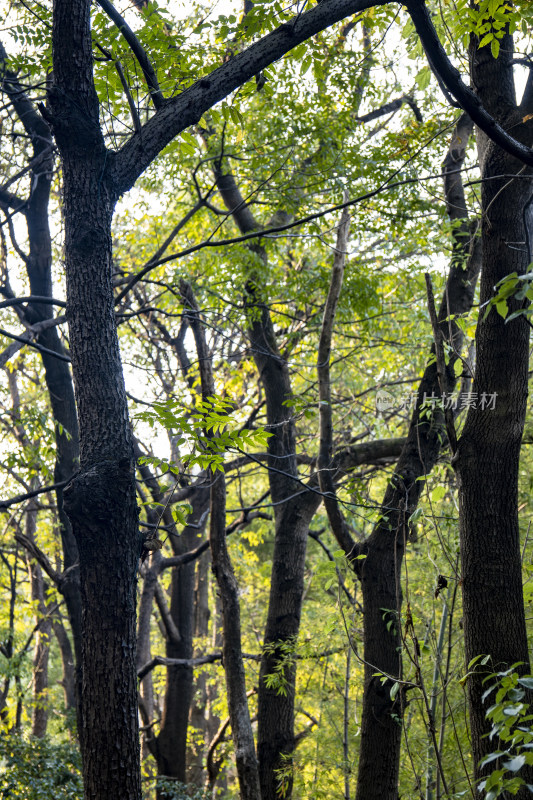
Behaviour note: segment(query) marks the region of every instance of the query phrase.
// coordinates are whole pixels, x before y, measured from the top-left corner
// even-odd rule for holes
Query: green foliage
[[[208,800],[209,794],[207,789],[202,789],[192,785],[185,784],[179,781],[160,777],[154,782],[157,790],[164,793],[165,800]]]
[[[525,764],[533,765],[533,716],[526,694],[533,690],[533,676],[521,676],[516,670],[517,663],[507,670],[491,674],[483,681],[490,684],[483,694],[484,703],[494,692],[493,702],[486,712],[486,716],[491,725],[489,739],[501,746],[484,758],[481,765],[496,764],[489,776],[479,784],[479,789],[484,792],[484,800],[495,800],[506,792],[514,796],[525,783],[519,772]],[[533,793],[533,786],[528,785],[529,790]]]
[[[137,417],[153,427],[158,423],[168,431],[178,436],[175,444],[189,446],[190,450],[189,454],[183,456],[183,462],[190,468],[196,466],[205,469],[224,471],[224,454],[229,451],[243,452],[248,447],[265,447],[270,434],[263,429],[250,430],[236,427],[232,417],[234,405],[231,401],[214,397],[198,401],[193,409],[187,408],[176,400],[169,400],[164,403],[154,403],[151,410],[137,413]],[[146,456],[141,459],[142,463],[149,463],[159,468],[164,467],[174,474],[180,474],[180,466],[170,460]]]
[[[533,312],[528,308],[519,309],[508,315],[509,308],[508,301],[513,298],[516,301],[533,300],[533,271],[522,275],[513,272],[498,282],[495,287],[496,294],[488,303],[483,319],[486,319],[492,308],[495,308],[498,314],[508,322],[520,316],[530,317]]]
[[[69,743],[61,744],[54,743],[48,738],[27,740],[18,733],[0,733],[0,798],[9,800],[81,800],[83,793],[81,774],[81,762],[78,749]]]
[[[491,53],[494,58],[498,58],[500,51],[501,41],[506,33],[512,34],[519,30],[524,36],[529,36],[533,10],[529,0],[520,0],[511,3],[507,0],[476,0],[475,4],[466,0],[460,0],[454,5],[455,19],[454,26],[458,34],[462,36],[464,48],[468,48],[468,37],[472,34],[478,38],[478,47],[482,48],[490,45]]]
[[[287,639],[289,640],[266,643],[263,649],[266,654],[275,660],[274,671],[264,676],[264,680],[268,688],[273,690],[280,695],[286,696],[289,688],[289,676],[294,668],[296,657],[297,642],[293,639]]]

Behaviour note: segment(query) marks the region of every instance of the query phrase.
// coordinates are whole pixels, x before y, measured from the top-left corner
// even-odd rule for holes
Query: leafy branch
[[[265,448],[270,433],[261,428],[255,430],[243,429],[235,425],[232,414],[235,407],[232,401],[214,397],[210,397],[196,402],[195,408],[190,408],[175,400],[171,399],[164,403],[154,403],[150,409],[137,414],[137,418],[147,423],[152,428],[159,424],[176,437],[176,446],[187,445],[191,451],[182,457],[182,464],[177,463],[168,459],[151,456],[143,456],[139,461],[167,470],[176,475],[181,474],[183,464],[189,468],[198,467],[203,470],[224,471],[225,453],[229,451],[243,452],[248,448]]]

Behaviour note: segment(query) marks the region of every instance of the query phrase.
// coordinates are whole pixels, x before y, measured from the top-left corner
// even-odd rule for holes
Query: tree
[[[70,346],[80,433],[80,472],[64,490],[65,506],[79,550],[81,598],[83,607],[82,640],[81,741],[86,797],[121,796],[140,797],[135,660],[135,591],[138,562],[144,540],[138,532],[134,472],[134,456],[114,313],[111,223],[116,203],[171,140],[190,125],[198,123],[204,112],[290,50],[342,18],[385,3],[329,0],[287,21],[212,72],[208,72],[171,100],[164,99],[155,73],[138,41],[119,18],[117,23],[139,61],[156,112],[143,125],[134,117],[135,132],[115,151],[108,149],[101,129],[99,101],[94,84],[89,4],[57,0],[53,18],[53,81],[48,90],[49,107],[41,109],[42,121],[51,127],[62,161],[65,258]],[[442,51],[424,3],[411,3],[408,8],[438,76],[480,127],[499,144],[529,164],[532,150],[506,134],[460,80]],[[240,742],[240,724],[249,729],[249,722],[233,709],[233,736]],[[463,488],[473,468],[468,460],[461,462],[461,443],[458,464]],[[221,541],[221,520],[212,521],[212,545]],[[510,551],[516,573],[517,546],[515,525]],[[242,794],[253,797],[257,789],[246,789],[246,778],[241,774]],[[293,455],[291,447],[271,454],[271,459]],[[250,307],[261,310],[261,298],[254,297],[252,287]],[[116,11],[103,1],[102,8],[117,21]],[[294,580],[301,580],[303,561],[300,557]],[[490,275],[486,280],[486,298],[492,285]],[[259,335],[263,338],[268,324],[266,317]],[[228,663],[228,682],[236,677]],[[486,324],[492,325],[495,312],[491,311]],[[282,423],[287,415],[283,407],[279,411]],[[275,412],[268,424],[280,422]],[[306,525],[301,544],[305,553]],[[525,643],[522,629],[520,652]],[[258,322],[252,317],[252,333]],[[3,196],[8,206],[12,198]]]

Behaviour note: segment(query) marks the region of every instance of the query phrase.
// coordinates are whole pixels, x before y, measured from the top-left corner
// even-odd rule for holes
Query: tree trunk
[[[3,87],[13,105],[14,109],[31,141],[33,153],[30,197],[24,209],[28,235],[29,251],[25,264],[32,296],[52,298],[52,249],[49,225],[49,198],[54,165],[53,151],[54,145],[50,126],[34,106],[15,74],[5,71]],[[68,363],[64,359],[65,351],[55,326],[41,332],[37,340],[45,349],[41,353],[45,374],[45,379],[55,424],[56,458],[54,477],[56,484],[68,480],[79,467],[78,425],[72,380]],[[77,545],[68,518],[63,509],[63,489],[58,487],[56,494],[63,553],[63,569],[68,571],[68,578],[62,583],[60,590],[65,599],[73,636],[76,663],[80,664],[81,650],[81,604],[79,582]],[[23,311],[29,323],[34,324],[53,317],[53,305],[41,302],[28,304]],[[5,57],[0,46],[0,59]]]
[[[211,738],[208,718],[210,702],[209,689],[214,687],[208,687],[208,677],[203,671],[194,677],[194,689],[190,712],[189,723],[192,730],[192,740],[190,744],[187,759],[187,771],[188,781],[199,787],[203,786],[206,781],[206,760],[207,752]],[[196,566],[194,612],[194,633],[195,639],[203,642],[207,641],[211,617],[209,606],[209,590],[210,558],[208,552],[199,558]],[[195,657],[204,654],[201,648],[194,652]],[[215,726],[218,728],[218,718]]]
[[[27,555],[28,569],[30,578],[31,596],[36,612],[36,622],[38,626],[35,636],[33,663],[33,699],[31,733],[38,738],[42,738],[46,735],[48,720],[48,672],[50,645],[50,638],[52,630],[52,621],[48,613],[45,596],[45,583],[40,566]],[[26,511],[26,535],[31,541],[35,540],[37,517],[37,508],[35,502],[30,502]]]
[[[194,675],[191,667],[171,666],[167,668],[167,677],[162,724],[157,740],[156,755],[159,775],[176,779],[182,782],[187,781],[187,736],[190,709],[193,695]],[[196,562],[192,561],[172,569],[171,588],[170,614],[176,630],[179,634],[179,640],[167,636],[166,647],[166,656],[170,658],[191,659],[193,655],[195,574]],[[181,533],[179,540],[172,539],[175,554],[179,555],[196,547],[199,543],[198,538],[204,530],[209,506],[209,489],[198,487],[189,501],[194,509],[188,518],[190,527],[186,526]]]
[[[76,667],[72,646],[67,631],[58,613],[53,620],[53,630],[61,653],[62,671],[62,678],[61,683],[63,687],[65,708],[69,725],[74,723],[77,706],[77,690]]]
[[[80,433],[80,472],[64,490],[64,503],[79,549],[82,608],[82,681],[81,702],[82,728],[80,732],[85,797],[89,800],[141,800],[138,730],[135,635],[136,576],[141,548],[135,490],[133,450],[114,313],[112,278],[111,220],[116,197],[103,177],[108,156],[100,130],[98,102],[93,83],[89,1],[57,0],[54,7],[53,37],[54,61],[54,83],[49,92],[53,129],[62,158],[65,232],[65,263],[70,346]]]
[[[525,273],[532,261],[530,236],[532,221],[529,203],[533,193],[533,181],[525,177],[532,173],[477,131],[482,175],[482,229],[483,259],[480,300],[481,308],[476,335],[476,368],[472,394],[478,398],[478,407],[469,410],[458,446],[456,466],[459,483],[463,610],[466,662],[479,655],[490,655],[490,661],[484,668],[479,665],[467,682],[476,779],[482,776],[479,760],[498,745],[484,736],[488,730],[485,714],[486,710],[481,698],[483,673],[507,669],[512,663],[523,662],[522,670],[530,670],[523,599],[518,517],[518,468],[528,393],[529,328],[523,316],[506,323],[494,307],[485,315],[496,284],[509,273]],[[502,39],[499,59],[493,59],[488,46],[477,50],[477,41],[472,44],[471,60],[473,84],[484,105],[517,139],[525,136],[521,121],[529,109],[516,107],[512,64],[513,52],[512,36]],[[510,299],[509,313],[525,306],[523,302]],[[489,401],[484,410],[479,401],[484,397],[495,397],[494,409]],[[516,180],[500,177],[518,174],[522,177]]]
[[[408,521],[418,503],[424,484],[423,478],[433,468],[445,439],[443,412],[437,406],[430,417],[421,417],[420,410],[425,398],[452,393],[456,380],[453,368],[456,356],[449,359],[443,381],[439,381],[437,365],[432,358],[426,368],[418,391],[416,407],[413,413],[406,442],[383,500],[383,516],[359,551],[367,557],[355,563],[361,582],[364,611],[364,649],[365,671],[357,793],[356,800],[397,800],[403,705],[402,689],[391,700],[391,689],[396,679],[401,679],[401,568],[408,536]],[[455,352],[461,348],[462,334],[456,324],[447,321],[449,316],[465,313],[471,308],[480,262],[480,251],[475,239],[470,243],[466,205],[458,169],[463,161],[471,126],[464,116],[459,124],[443,167],[444,173],[450,173],[445,181],[446,200],[451,221],[461,223],[454,227],[454,254],[439,314],[441,336],[448,339],[451,327]],[[381,672],[388,678],[383,682],[376,672]]]
[[[228,707],[231,724],[241,800],[261,800],[256,752],[247,699],[245,670],[242,654],[240,612],[238,588],[226,542],[226,484],[224,472],[210,470],[210,522],[209,537],[213,568],[221,599],[223,626],[223,660],[225,669]],[[190,309],[187,315],[195,340],[201,381],[202,398],[204,402],[216,396],[211,356],[208,351],[199,310],[190,285],[183,280],[179,286],[185,309]],[[214,432],[205,430],[205,436],[212,436]]]

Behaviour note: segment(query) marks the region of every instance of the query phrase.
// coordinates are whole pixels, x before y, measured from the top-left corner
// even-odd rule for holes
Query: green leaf
[[[444,486],[436,486],[432,491],[430,497],[431,497],[431,501],[435,503],[442,499],[445,495],[447,490]]]
[[[485,46],[489,43],[494,39],[494,35],[492,31],[488,33],[480,40],[479,44],[479,48],[481,48]]]
[[[506,301],[507,300],[502,300],[496,303],[496,309],[499,315],[504,319],[506,318],[508,311],[508,305]]]

